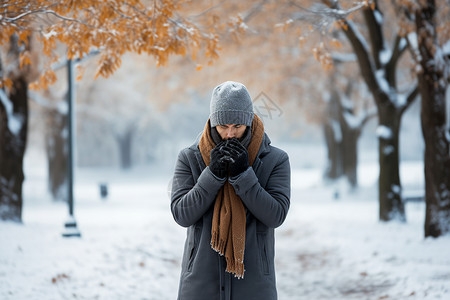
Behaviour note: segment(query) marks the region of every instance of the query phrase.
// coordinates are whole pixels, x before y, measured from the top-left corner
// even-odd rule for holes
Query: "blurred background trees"
[[[425,225],[425,235],[437,236],[450,231],[450,200],[449,196],[450,178],[447,172],[450,158],[448,134],[449,130],[446,116],[445,94],[448,86],[449,60],[447,46],[450,37],[448,27],[450,19],[448,12],[448,4],[444,1],[422,1],[418,3],[411,1],[402,1],[398,3],[390,3],[386,1],[368,1],[354,2],[325,0],[321,3],[301,4],[291,2],[300,12],[291,15],[285,24],[291,24],[295,21],[305,22],[324,39],[313,50],[316,58],[327,69],[333,62],[331,52],[341,47],[342,43],[336,42],[336,37],[344,36],[350,49],[356,56],[361,75],[374,99],[378,111],[379,163],[380,170],[379,181],[379,219],[386,221],[394,219],[405,221],[404,203],[402,197],[402,188],[399,173],[399,133],[403,114],[420,92],[422,99],[422,128],[426,143],[425,159],[427,218]],[[403,75],[408,71],[418,76],[411,77]]]
[[[315,26],[320,33],[327,33],[333,30],[333,26],[340,30],[339,34],[346,38],[349,49],[356,57],[362,79],[367,85],[377,107],[379,127],[378,133],[379,141],[379,165],[380,169],[379,186],[380,219],[385,221],[393,219],[405,220],[404,204],[401,197],[401,186],[399,174],[399,133],[402,115],[417,95],[417,89],[413,83],[403,82],[398,82],[397,70],[402,71],[399,65],[402,55],[406,53],[407,45],[400,31],[402,27],[396,27],[385,30],[385,26],[389,26],[377,1],[366,2],[351,6],[345,2],[343,7],[339,1],[324,1],[324,4],[318,3],[312,5],[309,11],[305,14],[305,18]],[[331,56],[325,44],[321,44],[316,49],[316,56],[325,67],[332,63]],[[353,21],[348,18],[357,10],[362,11]],[[404,90],[406,85],[412,85],[414,87]]]
[[[217,57],[217,37],[212,29],[204,32],[183,17],[181,3],[166,0],[149,2],[135,1],[65,1],[36,0],[32,1],[3,1],[0,7],[0,40],[2,59],[7,59],[1,65],[1,76],[0,135],[0,143],[2,147],[0,154],[0,219],[21,221],[23,170],[23,158],[27,138],[28,112],[28,87],[45,89],[56,81],[57,77],[52,65],[60,59],[61,51],[63,60],[83,58],[93,50],[100,50],[96,75],[109,76],[121,65],[121,56],[127,52],[145,53],[155,58],[156,64],[161,65],[166,63],[170,55],[186,55],[190,50],[193,58],[201,54],[211,60]],[[36,39],[38,48],[31,49],[32,39]],[[34,76],[38,75],[40,79],[36,82]]]
[[[351,188],[356,189],[360,137],[366,126],[375,126],[378,139],[379,179],[379,216],[381,220],[406,220],[399,167],[402,117],[418,96],[428,101],[421,101],[422,123],[426,146],[425,163],[427,211],[426,235],[438,236],[450,230],[448,160],[448,116],[445,95],[448,84],[448,23],[449,15],[445,1],[402,2],[378,1],[234,1],[218,2],[198,1],[194,3],[166,1],[62,1],[63,8],[51,1],[31,1],[29,6],[6,0],[2,13],[2,55],[4,70],[16,70],[2,73],[3,93],[0,109],[0,143],[10,145],[17,144],[25,146],[26,136],[14,135],[20,143],[6,139],[9,122],[18,114],[7,113],[9,107],[20,110],[13,97],[14,73],[24,72],[28,75],[26,85],[38,79],[31,87],[39,86],[42,90],[31,95],[31,107],[37,116],[47,115],[47,144],[50,174],[54,171],[53,196],[58,199],[58,189],[65,184],[62,179],[64,155],[64,104],[66,87],[64,70],[55,69],[55,65],[67,59],[83,58],[93,51],[97,54],[79,63],[77,90],[77,161],[79,166],[119,166],[123,168],[173,159],[180,148],[191,143],[202,129],[208,116],[210,92],[215,85],[226,80],[242,81],[247,85],[258,109],[263,114],[266,130],[278,142],[320,141],[325,145],[328,161],[323,167],[325,176],[334,181],[345,176]],[[8,207],[20,197],[20,191],[11,188],[12,181],[22,184],[19,176],[1,174],[0,205]],[[0,158],[0,170],[22,170],[23,151],[17,151],[15,160]],[[6,59],[12,36],[18,46],[15,64]],[[20,217],[19,211],[5,215]],[[110,77],[95,79],[99,74]],[[42,123],[37,117],[33,122]]]
[[[376,109],[371,105],[366,86],[360,82],[358,77],[351,73],[355,69],[350,67],[345,67],[345,64],[354,63],[355,58],[352,56],[347,56],[346,58],[334,57],[334,70],[329,76],[329,95],[326,104],[325,114],[323,127],[328,153],[328,165],[325,173],[328,178],[335,179],[345,176],[352,188],[356,188],[358,184],[357,180],[358,176],[357,170],[358,166],[358,142],[365,125],[376,115]]]

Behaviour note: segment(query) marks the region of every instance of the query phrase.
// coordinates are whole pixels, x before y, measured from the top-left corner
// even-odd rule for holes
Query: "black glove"
[[[209,167],[211,171],[215,176],[219,178],[223,178],[227,177],[228,169],[228,165],[230,157],[228,156],[226,151],[222,151],[225,144],[225,141],[222,142],[216,145],[216,147],[211,150],[210,157],[210,163]]]
[[[227,140],[226,144],[223,147],[223,151],[229,154],[230,158],[228,168],[229,166],[229,174],[231,178],[238,175],[245,171],[249,167],[248,156],[248,151],[237,139],[233,138],[234,139]]]

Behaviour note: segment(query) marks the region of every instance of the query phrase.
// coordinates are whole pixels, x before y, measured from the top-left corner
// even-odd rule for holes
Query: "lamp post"
[[[73,186],[74,164],[74,133],[75,125],[74,127],[75,120],[74,116],[75,91],[74,66],[73,60],[69,59],[67,63],[68,75],[68,95],[67,99],[68,105],[67,127],[68,131],[68,171],[67,175],[68,183],[68,201],[69,215],[67,220],[64,225],[65,228],[62,234],[63,237],[81,237],[81,234],[77,227],[77,224],[74,215],[73,206],[74,202],[73,195]]]

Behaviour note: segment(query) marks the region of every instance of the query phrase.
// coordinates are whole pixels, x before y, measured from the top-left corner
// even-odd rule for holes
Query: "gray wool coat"
[[[178,296],[178,300],[276,300],[277,296],[274,263],[274,229],[284,223],[290,204],[290,167],[288,155],[283,151],[270,145],[270,140],[265,133],[262,144],[253,165],[241,174],[229,180],[231,184],[244,203],[247,213],[244,261],[245,271],[243,279],[236,279],[233,274],[225,272],[226,263],[224,258],[212,249],[210,244],[213,209],[216,196],[224,181],[219,179],[205,166],[198,147],[199,139],[191,146],[182,150],[179,154],[172,182],[171,211],[176,222],[187,229],[187,237],[185,242]]]

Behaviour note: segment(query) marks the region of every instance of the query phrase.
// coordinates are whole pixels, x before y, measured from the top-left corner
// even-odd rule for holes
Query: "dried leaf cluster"
[[[66,46],[68,52],[64,54],[69,59],[83,58],[91,52],[100,50],[100,57],[97,75],[108,76],[114,72],[121,64],[121,56],[127,52],[145,53],[155,58],[157,65],[165,65],[171,55],[185,55],[189,52],[193,59],[197,58],[199,51],[211,61],[218,57],[218,37],[212,26],[207,30],[202,30],[196,25],[189,21],[189,17],[183,14],[187,11],[188,1],[158,0],[149,1],[143,0],[70,0],[59,1],[53,0],[4,0],[0,5],[0,46],[8,43],[12,35],[16,35],[20,45],[27,45],[32,35],[36,36],[42,45],[42,53],[46,58],[46,64],[38,82],[34,87],[45,87],[57,80],[51,65],[59,60],[60,56],[57,52],[58,45],[62,44]],[[20,56],[20,68],[31,63],[30,56],[27,50],[23,50]],[[0,83],[8,84],[8,80],[4,77]]]

